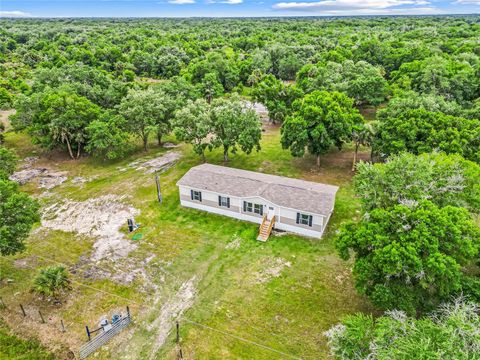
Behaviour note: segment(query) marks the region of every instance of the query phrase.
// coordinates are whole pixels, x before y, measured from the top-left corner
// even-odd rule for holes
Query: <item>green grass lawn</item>
[[[0,322],[0,359],[19,360],[49,360],[55,358],[35,340],[27,340],[21,339],[10,333],[8,329],[4,324]]]
[[[43,336],[40,326],[39,339],[51,348],[59,343],[74,348],[85,340],[84,324],[94,326],[102,315],[130,305],[134,319],[134,325],[96,355],[100,359],[117,358],[141,359],[149,357],[159,330],[148,326],[160,314],[163,305],[172,301],[184,282],[194,278],[195,292],[192,306],[186,310],[181,321],[181,338],[183,353],[186,359],[278,359],[284,356],[251,343],[257,343],[305,359],[320,359],[329,356],[323,332],[347,314],[359,311],[375,311],[370,304],[356,293],[352,283],[349,264],[340,260],[334,250],[333,237],[341,222],[358,216],[359,203],[353,196],[351,185],[351,153],[348,149],[341,152],[335,151],[323,157],[321,169],[316,169],[314,158],[293,159],[288,152],[281,149],[278,127],[269,127],[263,135],[261,152],[248,155],[240,153],[231,156],[228,166],[340,185],[334,214],[323,240],[313,240],[292,235],[272,236],[267,243],[256,242],[257,225],[199,211],[180,207],[176,181],[191,167],[200,163],[200,159],[191,152],[189,146],[183,145],[177,149],[185,155],[176,165],[160,176],[164,200],[161,206],[157,201],[153,176],[127,167],[128,163],[140,157],[152,157],[166,151],[153,145],[149,153],[135,152],[127,159],[113,163],[87,158],[76,161],[67,160],[63,154],[48,155],[31,145],[25,135],[7,133],[7,146],[15,148],[23,156],[35,154],[42,156],[38,164],[69,172],[69,176],[98,177],[81,187],[68,181],[51,191],[53,195],[39,199],[45,206],[65,198],[80,201],[108,194],[129,195],[127,202],[142,212],[136,219],[141,225],[142,239],[137,240],[138,248],[129,255],[128,261],[135,264],[154,257],[144,268],[156,286],[155,290],[146,288],[142,279],[137,279],[128,285],[120,285],[111,280],[86,278],[77,270],[73,275],[73,291],[58,304],[47,303],[30,292],[31,280],[36,268],[47,265],[45,258],[53,258],[73,269],[81,268],[82,260],[92,252],[93,239],[59,231],[34,231],[29,240],[26,252],[0,261],[1,295],[8,304],[21,301],[32,307],[39,307],[55,321],[61,318],[69,325],[68,336]],[[166,342],[155,358],[177,358],[172,332]],[[264,272],[278,262],[285,264],[276,276],[262,278]],[[207,162],[222,164],[222,153],[217,151],[207,154]],[[11,327],[15,317],[5,310],[1,312]],[[23,189],[38,195],[40,190],[28,183]],[[101,293],[78,284],[86,284],[105,291]],[[27,261],[30,267],[18,267],[18,260]],[[197,322],[217,330],[209,330],[188,321]],[[105,261],[100,267],[108,268],[116,265]],[[22,328],[15,327],[15,332],[22,333]],[[225,333],[248,340],[242,341]]]

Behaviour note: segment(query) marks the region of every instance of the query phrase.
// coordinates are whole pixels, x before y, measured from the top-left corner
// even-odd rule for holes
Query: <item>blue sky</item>
[[[404,15],[445,14],[480,13],[480,0],[0,0],[0,17],[177,17],[252,16],[291,16],[374,15]]]

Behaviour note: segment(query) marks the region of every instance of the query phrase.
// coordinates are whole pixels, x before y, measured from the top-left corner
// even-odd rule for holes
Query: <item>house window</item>
[[[255,213],[261,215],[263,215],[263,205],[245,201],[243,203],[243,211],[246,212],[250,212]]]
[[[202,195],[201,191],[191,190],[191,199],[196,201],[200,201],[201,203],[202,199]]]
[[[305,214],[301,213],[297,213],[296,222],[297,224],[310,226],[311,228],[313,219],[312,215]]]
[[[230,208],[230,197],[218,196],[218,205],[221,207],[225,207]]]

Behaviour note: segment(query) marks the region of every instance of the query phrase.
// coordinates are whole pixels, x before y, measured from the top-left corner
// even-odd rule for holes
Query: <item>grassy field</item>
[[[122,201],[141,211],[136,219],[141,225],[142,239],[136,241],[137,247],[127,258],[115,261],[88,262],[95,239],[88,236],[37,227],[32,233],[25,253],[0,260],[0,295],[10,307],[0,313],[12,330],[22,336],[35,336],[60,357],[65,356],[68,348],[75,350],[85,339],[84,328],[86,324],[95,327],[102,315],[110,315],[129,304],[135,323],[99,352],[97,359],[119,358],[123,359],[176,358],[175,337],[172,331],[164,345],[160,347],[162,335],[180,314],[181,342],[184,356],[188,359],[276,359],[289,358],[279,352],[305,359],[319,359],[328,357],[326,340],[322,333],[347,314],[359,311],[375,311],[365,299],[357,294],[352,284],[349,264],[340,260],[334,251],[333,240],[335,231],[342,222],[357,217],[359,205],[351,190],[351,154],[349,150],[335,152],[323,157],[321,169],[316,169],[312,158],[295,159],[280,147],[278,127],[268,127],[262,137],[262,151],[248,155],[240,153],[232,155],[228,166],[334,184],[340,186],[334,213],[324,238],[318,241],[291,235],[274,236],[266,243],[256,242],[257,225],[181,207],[175,182],[191,167],[201,162],[185,144],[178,147],[184,156],[177,164],[161,175],[164,200],[161,205],[157,202],[153,176],[127,166],[134,160],[154,157],[169,150],[153,146],[149,153],[135,152],[127,159],[117,162],[108,162],[86,158],[76,161],[67,160],[63,154],[48,155],[31,144],[26,135],[7,133],[7,146],[15,148],[22,157],[36,155],[41,157],[37,165],[68,172],[69,180],[48,192],[48,197],[32,183],[22,188],[38,197],[44,208],[67,200],[79,202],[111,194],[128,196]],[[72,291],[59,303],[47,302],[30,291],[32,278],[37,268],[52,264],[52,260],[66,264],[72,273]],[[144,273],[127,284],[120,283],[111,277],[94,276],[106,270],[113,274],[119,270]],[[214,152],[207,155],[208,162],[222,164],[222,153]],[[69,181],[76,176],[95,178],[82,186]],[[25,305],[30,315],[24,320],[16,309],[20,301]],[[35,310],[40,308],[47,318],[47,324],[39,324]],[[67,333],[61,333],[57,328],[61,318],[67,325]],[[121,231],[131,238],[124,225]]]

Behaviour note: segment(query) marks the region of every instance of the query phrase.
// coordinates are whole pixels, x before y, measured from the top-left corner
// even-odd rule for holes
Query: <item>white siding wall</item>
[[[181,199],[181,205],[184,206],[210,212],[256,223],[261,223],[263,217],[249,215],[249,213],[243,213],[243,201],[266,205],[263,211],[265,215],[269,206],[274,207],[276,219],[275,228],[277,229],[299,234],[310,237],[321,238],[325,225],[329,221],[320,215],[312,214],[312,227],[300,226],[295,224],[297,211],[292,209],[281,207],[261,198],[257,197],[239,198],[202,190],[202,200],[209,202],[218,202],[218,195],[229,196],[231,207],[238,207],[239,212],[216,207],[209,206],[204,203],[190,200],[191,193],[191,189],[183,186],[179,186],[179,190]]]

